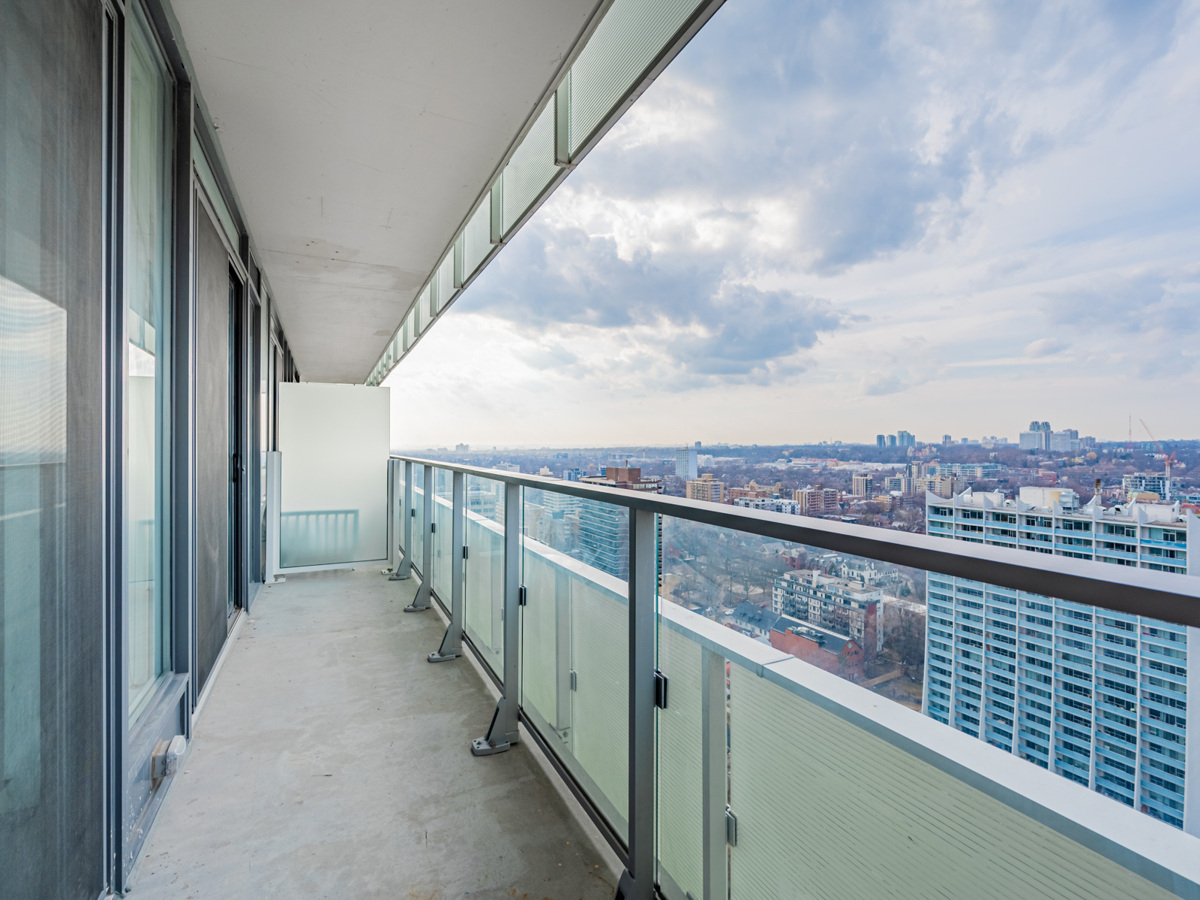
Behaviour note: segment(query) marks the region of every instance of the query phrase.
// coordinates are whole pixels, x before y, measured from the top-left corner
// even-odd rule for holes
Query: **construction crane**
[[[1168,455],[1164,447],[1153,434],[1145,422],[1139,418],[1139,420],[1146,432],[1154,443],[1165,460],[1165,469],[1166,483],[1165,481],[1166,495],[1163,499],[1170,500],[1171,467],[1177,456],[1174,451]]]

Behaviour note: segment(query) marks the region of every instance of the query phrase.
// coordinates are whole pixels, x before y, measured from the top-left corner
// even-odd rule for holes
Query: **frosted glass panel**
[[[627,584],[597,571],[591,578],[575,580],[572,586],[572,660],[576,676],[572,707],[574,752],[580,766],[601,792],[593,798],[620,834],[625,835],[628,804],[628,633]]]
[[[431,292],[428,284],[419,295],[413,311],[414,316],[413,320],[414,336],[419,336],[426,328],[430,320],[429,312],[430,296]]]
[[[526,489],[524,506],[523,577],[528,599],[522,613],[522,703],[525,711],[615,830],[625,835],[628,800],[628,628],[627,583],[568,554],[581,553],[579,517],[583,506],[575,499],[549,491]],[[593,502],[598,511],[626,512],[607,503]]]
[[[433,542],[432,579],[431,586],[438,599],[448,609],[451,602],[452,576],[452,475],[447,470],[434,469],[435,494],[434,507],[434,519],[435,529],[430,538]]]
[[[467,505],[465,528],[465,542],[469,554],[465,563],[464,600],[465,632],[498,677],[502,674],[504,654],[502,627],[504,537],[503,530],[503,484],[493,481],[468,476],[466,485]]]
[[[559,171],[554,162],[554,106],[552,100],[543,110],[522,142],[514,153],[503,173],[503,230],[506,235],[513,226],[528,209],[541,191],[546,187]]]
[[[438,288],[437,293],[437,307],[439,314],[450,302],[456,293],[456,289],[454,285],[454,254],[452,250],[446,256],[438,268],[436,276]]]
[[[821,706],[736,664],[731,667],[731,803],[738,820],[738,841],[731,858],[731,896],[736,900],[902,896],[996,898],[1165,898],[1173,895],[1106,857]],[[1052,774],[1035,771],[1030,774],[1046,780],[1047,793],[1075,789],[1088,801],[1091,793]],[[999,755],[1003,752],[980,744],[973,753]],[[1167,830],[1167,826],[1147,820],[1145,826]],[[1113,805],[1113,812],[1139,815]]]
[[[490,193],[483,200],[473,213],[463,231],[463,279],[469,278],[476,270],[491,250],[490,237]]]
[[[660,625],[658,666],[670,678],[669,708],[658,711],[658,779],[657,786],[659,879],[669,900],[703,896],[703,795],[703,756],[701,647],[674,629]]]
[[[428,573],[421,572],[424,563],[424,547],[426,530],[424,508],[424,467],[419,465],[413,465],[412,520],[412,551],[411,556],[412,564],[425,578]]]
[[[573,154],[611,111],[700,4],[699,0],[615,0],[571,69],[571,148]]]
[[[390,438],[389,389],[350,385],[291,383],[279,384],[279,445],[282,455],[280,549],[282,568],[379,560],[387,557],[387,468]]]

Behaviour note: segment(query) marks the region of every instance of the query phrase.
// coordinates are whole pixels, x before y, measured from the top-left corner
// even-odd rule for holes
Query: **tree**
[[[925,658],[925,641],[926,619],[924,614],[908,608],[900,607],[894,611],[894,622],[885,641],[885,647],[890,650],[905,667],[911,669],[923,666]]]

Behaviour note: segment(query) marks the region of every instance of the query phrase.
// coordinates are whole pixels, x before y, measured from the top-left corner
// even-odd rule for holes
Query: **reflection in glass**
[[[42,604],[52,602],[56,579],[46,576],[63,564],[56,551],[62,546],[63,472],[65,444],[65,375],[66,312],[53,304],[0,275],[0,814],[37,806],[42,776],[41,734],[43,725],[41,692]]]
[[[166,365],[169,268],[170,161],[169,142],[171,92],[162,58],[139,12],[131,36],[130,68],[129,197],[129,234],[125,272],[126,299],[125,464],[125,507],[124,514],[128,616],[128,679],[130,718],[135,718],[148,701],[158,678],[169,665],[169,609],[164,574],[164,535],[166,496],[166,446],[168,403]]]

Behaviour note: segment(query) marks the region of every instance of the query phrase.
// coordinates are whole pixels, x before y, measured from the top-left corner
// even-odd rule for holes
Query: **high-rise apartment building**
[[[698,479],[697,447],[693,446],[689,447],[685,446],[677,449],[675,453],[675,475],[688,481]]]
[[[886,435],[882,434],[878,434],[876,437],[876,444],[877,448],[885,448],[887,444]]]
[[[686,495],[688,499],[699,500],[716,503],[722,503],[725,499],[725,483],[714,479],[713,474],[707,473],[700,477],[687,482]]]
[[[621,579],[628,579],[628,511],[623,507],[597,501],[582,500],[579,510],[579,540],[583,562]],[[586,476],[580,479],[581,483],[600,485],[619,489],[663,493],[663,484],[659,477],[642,478],[641,468],[617,467],[609,466],[603,476]]]
[[[903,448],[908,447],[914,447],[916,442],[913,434],[904,430],[898,431],[897,440],[898,445]]]
[[[856,496],[863,497],[868,497],[872,496],[874,488],[874,482],[871,475],[861,474],[852,475],[851,493]]]
[[[1188,672],[1200,666],[1200,630],[963,579],[930,573],[927,577],[928,627],[924,713],[1196,835],[1200,830],[1200,739],[1188,740],[1188,732],[1200,736],[1200,710],[1187,705]],[[1193,575],[1200,569],[1189,557],[1200,544],[1200,518],[1173,505],[1136,503],[1105,508],[1097,498],[1082,507],[1071,490],[1025,487],[1014,501],[1001,493],[963,493],[948,500],[927,494],[927,533],[941,537]]]

